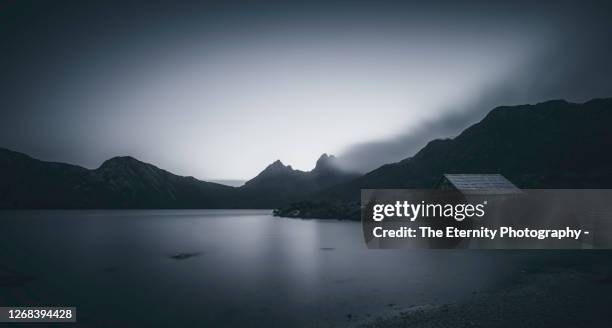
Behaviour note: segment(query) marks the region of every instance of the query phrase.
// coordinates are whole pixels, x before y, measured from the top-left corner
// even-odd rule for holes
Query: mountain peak
[[[292,167],[289,165],[285,165],[279,160],[277,160],[267,166],[258,176],[260,177],[264,177],[275,176],[281,174],[285,174],[294,171]]]
[[[291,171],[293,170],[291,166],[289,165],[284,165],[280,159],[278,159],[266,167],[263,172],[267,172],[265,171],[272,172],[276,172]]]
[[[246,187],[251,187],[266,181],[273,180],[286,177],[300,172],[301,171],[296,171],[289,165],[284,165],[279,159],[270,164],[254,178],[248,181],[243,185]]]
[[[333,155],[328,155],[327,153],[323,153],[319,158],[316,163],[315,168],[312,170],[317,172],[324,171],[336,170],[338,169],[337,160],[335,156]]]
[[[280,159],[278,159],[272,163],[269,166],[268,164],[268,168],[273,167],[285,167],[285,166]]]
[[[131,174],[138,172],[151,171],[149,172],[158,171],[164,171],[153,165],[139,160],[133,157],[129,156],[117,156],[103,162],[101,166],[97,170],[101,171],[130,173]]]
[[[107,168],[118,167],[136,165],[144,164],[146,163],[140,161],[133,157],[129,156],[117,156],[103,162],[100,168]]]

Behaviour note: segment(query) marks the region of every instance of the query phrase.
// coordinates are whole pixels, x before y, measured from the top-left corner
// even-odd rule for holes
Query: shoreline
[[[438,305],[426,304],[414,305],[391,314],[383,315],[354,326],[365,328],[386,328],[403,327],[426,328],[459,327],[501,327],[505,328],[526,327],[609,327],[612,322],[612,311],[609,311],[609,305],[612,301],[612,263],[591,263],[584,264],[556,265],[533,264],[521,270],[519,274],[506,284],[494,290],[474,293],[462,302]]]

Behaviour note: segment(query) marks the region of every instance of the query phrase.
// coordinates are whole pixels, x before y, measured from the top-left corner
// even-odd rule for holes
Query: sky
[[[297,169],[310,170],[321,153],[336,154],[347,169],[363,172],[411,156],[431,139],[455,135],[496,106],[529,103],[561,98],[581,102],[596,97],[612,96],[611,11],[605,3],[465,2],[418,3],[387,1],[209,1],[107,1],[96,3],[61,1],[6,1],[0,2],[0,146],[45,160],[62,161],[94,169],[112,156],[129,155],[180,175],[190,175],[204,180],[249,179],[278,158]]]

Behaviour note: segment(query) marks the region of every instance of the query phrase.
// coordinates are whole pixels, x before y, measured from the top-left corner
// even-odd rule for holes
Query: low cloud
[[[553,99],[563,99],[574,102],[583,102],[595,98],[612,97],[612,43],[609,38],[612,33],[612,19],[603,14],[598,17],[582,17],[566,27],[559,29],[558,39],[549,47],[523,68],[514,72],[504,80],[489,86],[481,91],[471,103],[459,104],[454,108],[441,112],[452,113],[421,125],[419,128],[393,138],[354,145],[338,157],[344,169],[361,172],[367,172],[385,164],[399,161],[411,157],[429,141],[434,139],[454,137],[467,127],[479,121],[492,109],[499,106],[535,103]]]

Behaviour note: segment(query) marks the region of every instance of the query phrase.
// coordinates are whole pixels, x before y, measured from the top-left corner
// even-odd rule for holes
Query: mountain
[[[196,207],[215,208],[232,207],[236,192],[234,188],[198,180],[192,177],[178,176],[147,163],[142,162],[130,157],[116,157],[105,162],[98,169],[90,170],[69,164],[41,161],[20,153],[0,148],[0,178],[3,182],[0,186],[0,208],[192,208]]]
[[[81,167],[67,164],[39,161],[23,154],[4,149],[0,149],[0,195],[0,208],[53,208],[61,204],[65,204],[65,200],[70,199],[72,203],[81,206],[93,207],[95,204],[90,200],[98,195],[96,187],[83,187],[83,181],[89,180],[89,171]],[[95,179],[91,184],[96,185]]]
[[[97,169],[93,172],[93,176],[103,182],[104,189],[111,199],[110,206],[143,208],[192,208],[196,207],[217,208],[234,207],[233,199],[237,196],[236,189],[227,186],[198,180],[192,177],[178,176],[150,164],[139,161],[131,157],[116,157],[106,161]]]
[[[274,162],[265,168],[262,172],[252,179],[246,182],[241,188],[244,192],[248,194],[248,199],[256,200],[259,202],[275,204],[282,204],[305,197],[314,192],[357,178],[359,174],[347,172],[340,169],[337,164],[337,159],[332,155],[323,154],[317,161],[314,169],[308,172],[293,169],[291,166],[285,165],[279,160]]]
[[[334,157],[323,154],[318,160],[314,169],[308,172],[296,170],[277,160],[241,187],[232,187],[176,175],[131,157],[116,157],[105,162],[97,169],[91,170],[69,164],[41,161],[10,150],[0,148],[0,208],[282,208],[278,213],[306,217],[353,217],[357,212],[361,188],[434,188],[444,173],[500,173],[521,188],[612,188],[612,99],[594,99],[581,105],[557,100],[537,104],[495,108],[479,122],[469,127],[454,139],[433,140],[411,158],[383,166],[362,176],[340,170]]]
[[[592,100],[583,104],[570,103],[562,100],[548,101],[534,105],[506,106],[495,108],[479,122],[467,128],[456,138],[431,141],[414,156],[396,163],[385,165],[358,178],[316,193],[306,201],[283,208],[280,213],[301,212],[300,216],[324,216],[328,213],[337,213],[337,206],[346,206],[347,202],[358,203],[361,188],[435,188],[444,173],[500,173],[521,188],[612,188],[612,98]]]
[[[75,208],[276,208],[337,183],[345,182],[357,176],[343,172],[334,165],[334,157],[325,154],[318,160],[316,168],[309,172],[294,170],[278,161],[270,165],[256,177],[241,187],[232,187],[216,183],[201,181],[191,177],[179,176],[129,156],[112,158],[104,162],[99,168],[92,170],[69,164],[41,161],[20,153],[0,148],[0,208],[60,208],[64,209]]]

